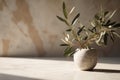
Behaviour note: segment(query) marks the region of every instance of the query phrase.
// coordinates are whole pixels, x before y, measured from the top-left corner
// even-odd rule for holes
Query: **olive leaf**
[[[90,29],[87,29],[92,33],[94,33],[94,31]]]
[[[84,28],[85,27],[84,25],[81,29],[79,26],[79,29],[77,33],[77,35],[81,35],[80,34]]]
[[[108,34],[106,33],[105,32],[104,39],[104,44],[107,45],[108,38]]]
[[[97,20],[101,19],[100,18],[98,14],[95,14],[94,18]]]
[[[65,23],[69,26],[69,23],[64,19],[58,16],[56,17],[61,21]]]
[[[115,20],[114,22],[110,22],[110,20],[104,25],[102,26],[106,26],[115,25],[116,24]]]
[[[109,23],[112,21],[108,20],[105,25],[109,24]]]
[[[113,43],[115,38],[113,33],[111,32],[110,31],[110,35],[109,35],[112,41]]]
[[[58,16],[56,17],[61,21],[65,22],[66,20]]]
[[[115,21],[110,23],[109,24],[109,25],[113,25],[117,23]]]
[[[72,52],[67,55],[70,56],[71,56],[77,51],[73,50]]]
[[[74,11],[75,7],[74,7],[70,10],[69,15]]]
[[[64,51],[64,56],[69,56],[74,50],[73,51],[72,47],[67,47]]]
[[[109,17],[108,20],[111,19],[116,12],[118,10],[114,10]]]
[[[73,30],[72,29],[68,29],[65,31],[69,32]]]
[[[68,16],[66,9],[66,5],[64,1],[63,4],[63,13],[65,18],[66,18],[67,20]]]
[[[115,27],[119,28],[120,27],[120,23],[116,24],[112,26],[114,27],[117,28]]]
[[[116,32],[112,32],[113,34],[120,38],[120,35]]]
[[[98,40],[96,40],[96,43],[100,46],[99,42],[100,44],[103,38],[104,32],[101,32],[99,36]]]
[[[75,48],[77,47],[78,49],[78,47],[82,49],[85,48],[87,48],[91,46],[92,47],[91,45],[94,44],[95,41],[98,46],[104,46],[108,44],[109,37],[114,43],[116,37],[119,37],[120,39],[120,34],[117,33],[118,29],[120,29],[120,23],[116,23],[116,21],[113,21],[111,20],[113,16],[116,12],[116,10],[112,11],[114,12],[105,11],[101,6],[101,10],[97,13],[96,13],[91,21],[89,21],[88,27],[84,26],[79,20],[78,22],[79,16],[80,18],[80,13],[77,13],[73,19],[72,21],[70,20],[72,19],[68,17],[70,16],[70,14],[74,11],[75,7],[72,8],[69,13],[67,13],[66,6],[65,2],[64,1],[62,6],[64,18],[57,16],[58,19],[66,24],[69,28],[68,27],[66,31],[65,29],[65,33],[68,33],[63,36],[65,36],[64,39],[60,39],[65,43],[60,45],[63,46],[67,47],[66,48],[64,51],[64,55],[67,56],[72,56],[75,52]],[[80,22],[80,27],[74,27],[77,26],[77,22],[78,23]],[[72,22],[71,23],[68,22],[70,21]],[[69,21],[68,19],[69,19],[70,19]]]
[[[105,17],[109,12],[110,11],[105,11],[104,14]]]
[[[94,28],[95,27],[95,23],[93,22],[91,22],[91,24]]]
[[[72,21],[71,25],[73,25],[77,22],[78,18],[80,15],[80,13],[78,13],[74,18]]]
[[[86,36],[82,39],[85,40],[89,37],[87,36]]]
[[[67,44],[60,44],[60,46],[70,46]]]

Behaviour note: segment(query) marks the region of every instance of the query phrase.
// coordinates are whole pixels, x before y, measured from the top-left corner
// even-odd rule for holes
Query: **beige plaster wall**
[[[56,17],[56,15],[61,15],[62,17],[62,11],[61,7],[63,0],[0,0],[0,56],[63,56],[63,50],[64,48],[59,46],[59,45],[61,42],[60,38],[62,38],[62,32],[66,27],[66,25],[58,20]],[[81,16],[80,18],[82,23],[86,24],[88,21],[99,8],[99,5],[102,3],[105,8],[109,10],[113,10],[117,8],[118,10],[117,14],[115,15],[114,19],[120,22],[120,5],[119,7],[120,0],[65,0],[65,1],[68,6],[68,10],[74,6],[76,7],[75,13],[76,12],[78,11],[81,12]],[[103,52],[105,56],[120,56],[120,40],[118,40],[114,43],[116,44],[110,44],[109,47],[103,48],[101,52],[103,55]]]

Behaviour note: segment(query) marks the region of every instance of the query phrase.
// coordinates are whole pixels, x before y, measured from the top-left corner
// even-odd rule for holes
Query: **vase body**
[[[77,65],[80,69],[85,71],[88,70],[94,70],[92,69],[96,66],[97,60],[97,53],[96,49],[77,49],[75,53],[73,59],[74,57],[74,61],[75,65]]]

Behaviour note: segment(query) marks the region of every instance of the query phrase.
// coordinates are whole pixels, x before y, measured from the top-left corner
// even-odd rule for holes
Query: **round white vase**
[[[85,71],[88,70],[94,70],[92,69],[96,66],[97,60],[97,53],[96,49],[77,49],[75,53],[74,52],[74,57],[73,55],[75,65],[77,65],[80,69]]]

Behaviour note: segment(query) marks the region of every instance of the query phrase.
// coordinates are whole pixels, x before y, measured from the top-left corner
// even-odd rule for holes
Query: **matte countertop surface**
[[[100,58],[98,61],[97,65],[93,71],[80,71],[79,68],[74,65],[72,58],[20,58],[4,57],[0,57],[0,80],[120,80],[120,58]]]

